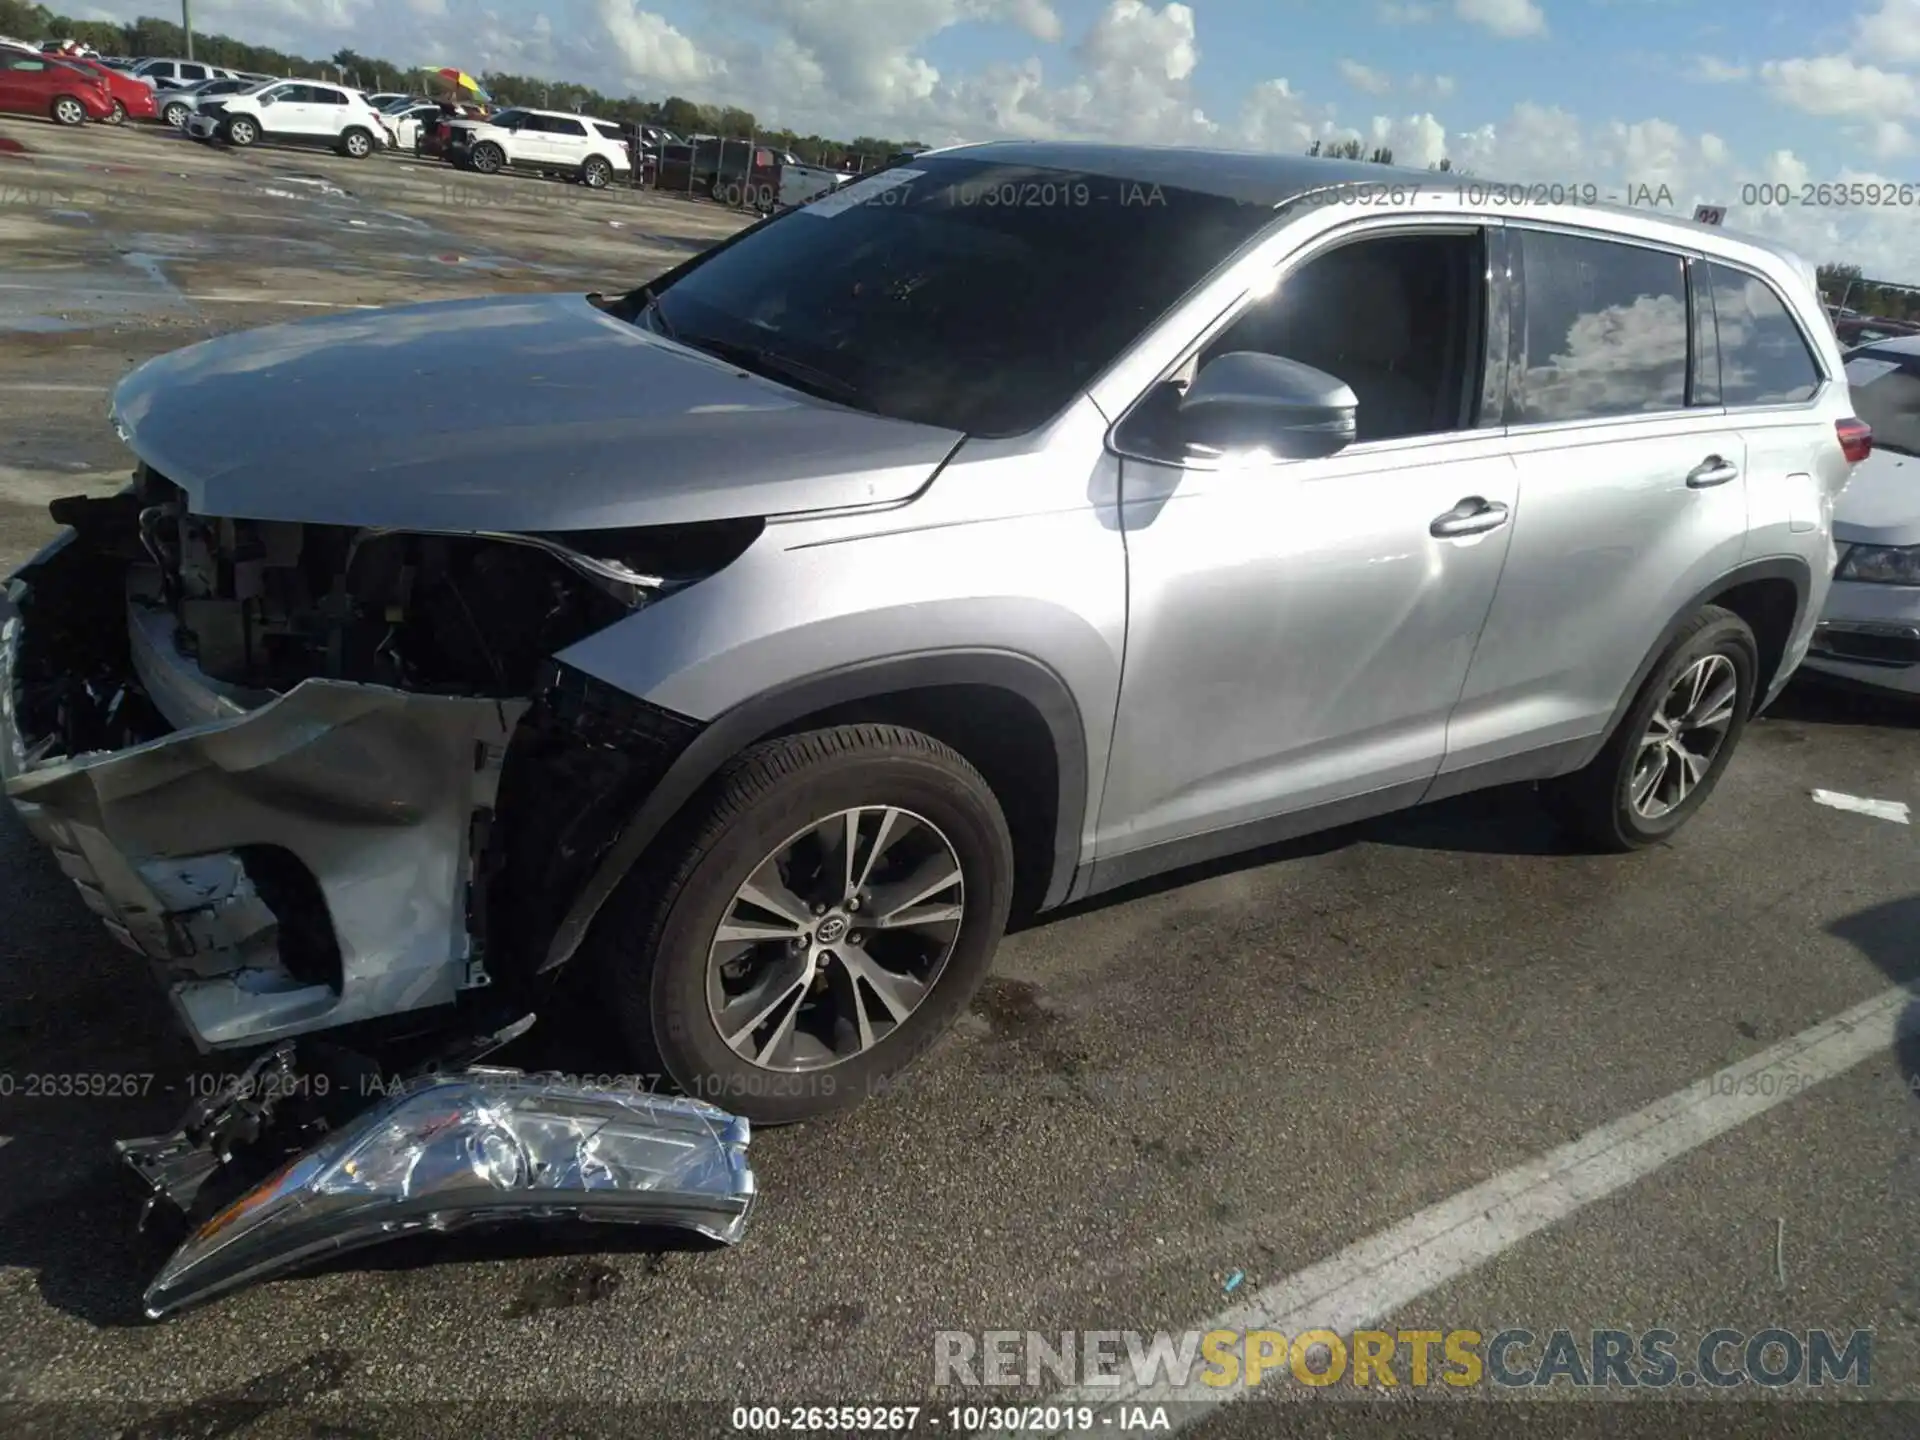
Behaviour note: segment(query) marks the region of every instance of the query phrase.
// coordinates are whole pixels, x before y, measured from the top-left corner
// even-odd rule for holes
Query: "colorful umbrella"
[[[422,67],[426,72],[434,75],[451,86],[469,91],[478,99],[484,101],[490,100],[490,96],[480,84],[471,76],[455,67]]]

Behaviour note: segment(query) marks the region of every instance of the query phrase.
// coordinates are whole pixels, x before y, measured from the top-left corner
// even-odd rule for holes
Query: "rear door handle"
[[[1688,488],[1709,488],[1729,482],[1738,477],[1740,468],[1716,454],[1710,456],[1693,469],[1686,477]]]
[[[1507,523],[1510,515],[1509,506],[1496,502],[1490,502],[1480,496],[1471,496],[1463,499],[1451,510],[1435,518],[1430,525],[1430,533],[1437,538],[1457,538],[1489,532]]]

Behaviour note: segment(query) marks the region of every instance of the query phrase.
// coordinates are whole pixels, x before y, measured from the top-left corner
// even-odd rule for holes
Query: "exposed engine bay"
[[[730,1243],[754,1198],[744,1123],[696,1100],[614,1092],[472,1065],[532,1024],[546,940],[639,801],[701,727],[567,667],[555,654],[731,562],[760,534],[761,521],[538,535],[414,532],[193,516],[179,489],[143,466],[122,495],[57,501],[51,511],[69,530],[14,576],[0,600],[0,775],[16,808],[115,938],[146,958],[189,1035],[203,1051],[263,1051],[234,1085],[194,1105],[175,1131],[119,1146],[150,1189],[196,1228],[147,1292],[155,1316],[311,1258],[407,1232],[557,1215],[678,1226]],[[302,1109],[313,1069],[342,1067],[330,1107]],[[376,1166],[403,1178],[369,1190],[362,1172]]]
[[[71,530],[16,575],[3,606],[1,764],[10,797],[117,939],[149,957],[191,1036],[204,1050],[241,1047],[369,1022],[429,1023],[428,1012],[465,1005],[504,980],[508,993],[486,1002],[482,1024],[529,1003],[523,988],[570,901],[640,799],[700,727],[556,662],[557,652],[729,564],[761,533],[759,520],[568,534],[492,535],[382,530],[193,516],[176,487],[143,465],[126,493],[56,501],[52,514]]]

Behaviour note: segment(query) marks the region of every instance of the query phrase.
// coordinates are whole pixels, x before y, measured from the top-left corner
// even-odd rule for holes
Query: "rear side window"
[[[189,80],[199,80],[208,78],[208,73],[205,67],[195,64],[184,64],[178,67],[180,75]]]
[[[1821,383],[1821,373],[1786,303],[1765,281],[1722,265],[1709,264],[1719,338],[1722,403],[1730,407],[1793,403],[1808,400]]]
[[[1615,242],[1539,231],[1521,231],[1520,236],[1524,279],[1525,313],[1515,425],[1565,422],[1684,409],[1687,394],[1689,321],[1684,261],[1679,255]]]
[[[547,128],[553,133],[577,137],[583,137],[586,133],[580,121],[558,117],[547,120]]]

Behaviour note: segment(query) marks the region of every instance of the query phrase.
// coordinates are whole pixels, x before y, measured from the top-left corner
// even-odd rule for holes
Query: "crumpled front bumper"
[[[145,689],[178,730],[119,751],[47,759],[45,738],[22,734],[18,666],[26,634],[25,581],[17,580],[0,603],[0,776],[17,810],[116,939],[150,959],[188,1032],[203,1050],[242,1046],[446,1003],[488,979],[468,921],[473,872],[510,734],[526,702],[430,695],[316,678],[248,709],[168,645],[132,647]],[[140,631],[138,601],[129,600],[130,627]]]

